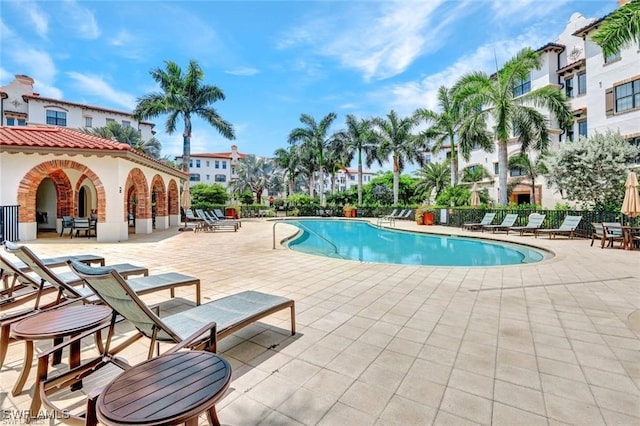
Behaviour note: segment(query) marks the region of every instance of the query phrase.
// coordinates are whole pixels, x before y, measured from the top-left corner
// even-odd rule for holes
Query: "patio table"
[[[96,413],[99,421],[106,425],[172,425],[182,423],[189,425],[197,425],[199,414],[207,412],[213,425],[220,425],[214,405],[224,394],[229,385],[231,377],[231,366],[225,359],[211,352],[199,351],[184,351],[164,355],[141,363],[125,371],[105,387],[98,398],[96,405]]]
[[[69,306],[40,313],[25,319],[13,325],[11,332],[15,340],[25,340],[25,353],[22,370],[16,382],[12,391],[13,396],[20,394],[27,380],[32,364],[34,345],[34,341],[41,340],[53,339],[54,344],[60,343],[63,338],[80,334],[108,321],[111,317],[112,310],[108,306],[98,305],[80,305],[78,306]],[[77,367],[80,363],[80,341],[71,344],[69,354],[69,368]],[[53,364],[60,363],[60,354],[54,357]]]

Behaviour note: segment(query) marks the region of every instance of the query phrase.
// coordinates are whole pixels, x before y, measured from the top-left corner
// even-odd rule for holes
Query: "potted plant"
[[[426,206],[421,206],[416,209],[415,214],[416,223],[419,225],[433,225],[435,221],[435,210],[430,206],[424,205]]]
[[[356,217],[357,215],[357,210],[356,206],[350,204],[346,204],[343,208],[344,216],[347,217]]]

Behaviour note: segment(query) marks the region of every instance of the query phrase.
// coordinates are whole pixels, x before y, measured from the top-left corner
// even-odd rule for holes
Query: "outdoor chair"
[[[533,213],[529,215],[527,224],[523,226],[511,226],[506,229],[507,234],[511,231],[518,231],[520,236],[522,236],[526,233],[530,233],[535,234],[539,229],[541,227],[546,215],[537,213]]]
[[[74,221],[73,217],[69,216],[63,216],[61,226],[60,238],[63,234],[66,228],[70,230],[70,234],[72,237],[73,231]]]
[[[400,213],[397,219],[404,220],[412,220],[411,215],[413,214],[413,210],[411,209],[406,209],[404,212]]]
[[[614,241],[620,241],[622,246],[624,243],[624,235],[621,223],[615,222],[603,222],[601,225],[602,229],[601,248],[605,248],[605,242],[607,242],[607,247],[613,247]]]
[[[74,261],[69,261],[70,268],[78,274],[103,302],[112,308],[114,312],[132,323],[140,333],[151,340],[147,358],[153,357],[154,345],[156,345],[159,353],[159,342],[170,342],[177,343],[194,334],[194,330],[201,329],[201,335],[208,324],[217,323],[216,335],[219,340],[261,319],[278,311],[289,308],[291,312],[291,334],[295,335],[295,314],[294,301],[287,298],[254,291],[244,291],[194,307],[186,311],[166,316],[161,319],[148,308],[128,283],[116,270],[105,267],[93,267]],[[216,339],[214,340],[214,353]]]
[[[74,218],[73,229],[70,236],[73,238],[74,232],[76,237],[79,237],[81,232],[83,232],[85,237],[90,238],[90,222],[89,218]]]
[[[202,218],[203,222],[200,227],[196,229],[206,232],[213,232],[219,230],[228,230],[232,231],[237,232],[238,226],[235,221],[227,220],[220,220],[216,218],[211,217],[205,212],[201,209],[197,209],[196,212],[198,216]]]
[[[492,225],[484,225],[481,227],[482,233],[486,230],[490,230],[494,233],[498,231],[503,231],[507,230],[512,226],[513,226],[518,217],[518,214],[507,214],[503,220],[500,224]]]
[[[562,223],[559,228],[553,229],[536,229],[535,234],[536,239],[539,234],[548,234],[550,239],[553,238],[557,235],[566,235],[570,239],[572,239],[575,231],[582,219],[582,216],[577,216],[567,215],[564,219]]]
[[[399,211],[399,209],[395,209],[388,215],[383,215],[378,217],[377,221],[377,225],[381,225],[384,223],[388,223],[391,225],[395,226],[395,219],[397,219],[398,218],[400,213],[404,213],[405,211],[404,209]]]
[[[214,209],[210,211],[209,210],[208,214],[211,218],[220,220],[221,221],[228,221],[236,224],[237,228],[241,228],[242,226],[242,221],[238,219],[229,218],[225,217],[225,216],[220,209]]]
[[[487,225],[491,224],[496,215],[496,213],[485,213],[485,214],[481,221],[477,223],[464,223],[462,226],[463,231],[465,229],[473,231],[474,230],[478,230]]]

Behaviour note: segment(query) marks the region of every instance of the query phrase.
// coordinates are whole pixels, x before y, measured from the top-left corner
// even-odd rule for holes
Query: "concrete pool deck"
[[[555,257],[536,264],[498,267],[437,267],[365,264],[298,253],[279,246],[272,250],[273,222],[259,219],[245,220],[239,232],[183,233],[171,230],[133,236],[129,241],[111,245],[81,238],[71,240],[53,235],[26,244],[42,257],[80,253],[102,254],[109,263],[129,262],[148,267],[151,273],[177,271],[201,278],[203,302],[250,288],[292,298],[296,301],[298,335],[288,336],[288,312],[278,313],[221,341],[219,353],[230,361],[233,371],[231,386],[217,407],[223,425],[283,425],[544,424],[640,424],[640,326],[637,312],[640,307],[640,252],[589,246],[589,240],[478,233],[440,226],[419,226],[409,221],[395,222],[398,229],[478,236],[532,244],[555,252]],[[0,377],[0,406],[5,410],[26,410],[30,404],[29,388],[15,398],[9,394],[22,363],[23,344],[12,344]],[[131,364],[144,360],[149,343],[143,339],[122,354]],[[182,309],[194,300],[192,288],[177,289],[177,298],[167,303],[174,309]],[[277,242],[294,232],[291,225],[275,226]],[[168,291],[143,297],[149,304],[169,300]],[[87,357],[97,354],[89,338],[84,347]],[[37,344],[37,351],[49,345]]]

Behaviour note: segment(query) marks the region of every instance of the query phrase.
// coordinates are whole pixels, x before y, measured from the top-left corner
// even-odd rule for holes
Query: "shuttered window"
[[[614,105],[613,88],[605,90],[605,104],[606,116],[610,116],[614,114]]]

